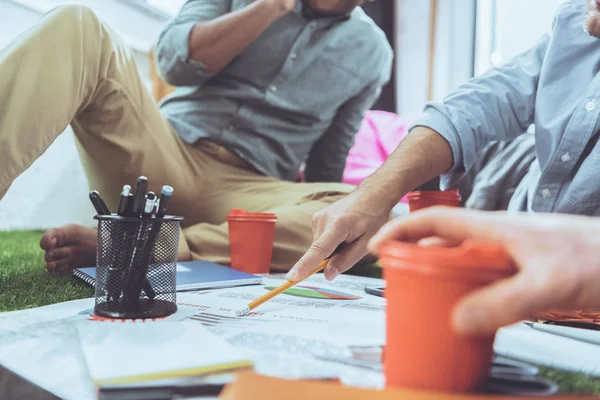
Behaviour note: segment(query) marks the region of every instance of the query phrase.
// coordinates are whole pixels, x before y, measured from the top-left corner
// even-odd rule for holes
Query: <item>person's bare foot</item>
[[[40,246],[45,252],[46,270],[51,273],[65,274],[69,273],[76,268],[94,266],[95,262],[97,243],[97,230],[80,225],[71,224],[47,230],[43,235],[40,241]]]

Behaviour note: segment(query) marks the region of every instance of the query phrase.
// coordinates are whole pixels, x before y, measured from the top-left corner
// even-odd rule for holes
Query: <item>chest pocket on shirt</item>
[[[301,104],[307,110],[325,120],[332,118],[340,106],[358,94],[367,83],[367,79],[373,79],[365,72],[365,66],[357,55],[363,53],[357,47],[354,52],[346,44],[332,42],[323,45],[319,50],[314,49],[306,51],[313,54],[304,54],[308,59],[302,59],[301,49],[297,61],[289,70],[288,79],[284,84],[286,88],[286,92],[294,103]]]

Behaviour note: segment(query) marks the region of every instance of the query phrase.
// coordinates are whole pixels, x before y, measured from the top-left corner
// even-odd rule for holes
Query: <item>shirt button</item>
[[[271,85],[269,89],[273,92],[276,92],[277,90],[277,86],[273,85]]]
[[[542,192],[542,197],[545,198],[546,198],[550,197],[551,193],[552,192],[548,189],[544,189]]]
[[[585,109],[589,112],[593,111],[595,108],[595,100],[594,100],[587,102],[585,105]]]
[[[571,156],[570,153],[566,153],[561,156],[562,163],[563,162],[565,163],[570,161],[571,160]]]
[[[297,54],[296,53],[292,53],[290,56],[290,57],[291,60],[295,60],[297,58]]]
[[[310,27],[312,28],[316,28],[317,27],[317,23],[313,21],[313,22],[310,23]]]

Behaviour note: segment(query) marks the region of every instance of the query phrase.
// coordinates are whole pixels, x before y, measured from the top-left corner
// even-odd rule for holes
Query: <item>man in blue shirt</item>
[[[427,105],[423,116],[384,166],[347,197],[316,213],[314,218],[315,238],[313,246],[290,273],[287,278],[294,280],[306,274],[342,242],[353,242],[351,246],[330,261],[325,274],[331,279],[349,268],[367,253],[367,242],[388,219],[389,211],[404,194],[432,178],[442,174],[442,189],[452,188],[475,163],[485,145],[494,141],[509,141],[525,133],[531,124],[535,125],[536,160],[517,189],[508,207],[510,211],[550,212],[600,216],[600,145],[598,141],[600,124],[600,1],[570,0],[561,5],[556,15],[551,33],[542,37],[535,46],[507,63],[467,82],[441,102]]]
[[[312,243],[311,215],[354,189],[340,183],[346,158],[364,114],[376,100],[391,74],[392,52],[384,34],[359,7],[365,0],[189,0],[160,36],[156,50],[159,70],[167,82],[178,87],[174,93],[157,106],[143,85],[131,53],[120,42],[118,36],[89,9],[75,4],[55,10],[0,51],[0,198],[15,178],[26,169],[70,123],[73,129],[90,185],[99,190],[114,211],[122,185],[134,183],[139,174],[148,176],[151,190],[158,191],[163,184],[174,185],[175,193],[169,212],[186,217],[179,254],[181,260],[196,258],[229,263],[229,248],[226,215],[233,208],[243,208],[252,212],[271,211],[278,216],[272,266],[287,270]],[[76,225],[49,230],[42,239],[49,271],[62,271],[94,262],[96,231]],[[303,162],[307,184],[294,183]]]

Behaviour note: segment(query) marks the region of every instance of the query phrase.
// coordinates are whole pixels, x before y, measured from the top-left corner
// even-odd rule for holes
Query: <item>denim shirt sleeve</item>
[[[488,142],[510,140],[525,133],[534,120],[535,101],[539,77],[550,39],[550,35],[544,35],[533,48],[517,56],[502,67],[492,69],[486,73],[469,81],[458,88],[441,102],[426,105],[423,117],[412,126],[424,126],[434,130],[444,137],[450,144],[454,159],[454,165],[441,179],[441,189],[453,188],[476,161],[478,153]]]
[[[366,112],[370,109],[380,96],[383,86],[390,81],[393,57],[391,49],[386,49],[385,56],[381,58],[379,75],[357,95],[349,100],[341,106],[331,124],[320,139],[314,144],[306,163],[305,178],[306,182],[341,182],[349,152],[354,143],[355,137],[359,130]]]
[[[225,0],[188,0],[183,6],[177,17],[164,29],[159,38],[156,48],[156,53],[158,70],[163,79],[169,84],[175,86],[199,86],[212,75],[207,72],[203,64],[190,58],[189,45],[189,39],[192,29],[197,23],[214,19],[228,13],[231,9],[231,1]]]

